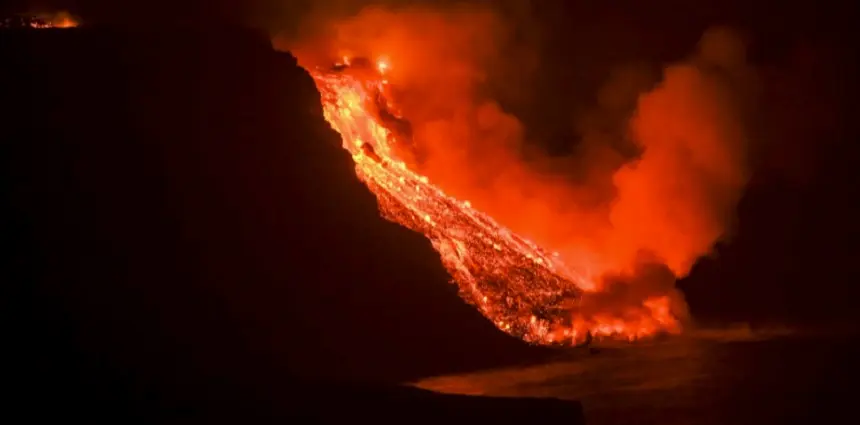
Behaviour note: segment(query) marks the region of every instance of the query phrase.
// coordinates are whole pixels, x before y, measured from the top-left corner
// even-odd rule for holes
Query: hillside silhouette
[[[340,138],[323,119],[319,96],[311,78],[289,54],[275,52],[264,35],[242,29],[123,31],[95,27],[66,30],[9,31],[0,40],[2,94],[6,108],[2,121],[2,142],[5,262],[6,333],[16,372],[10,383],[21,400],[41,400],[69,413],[109,410],[249,418],[247,413],[314,405],[312,400],[288,395],[312,387],[325,397],[367,407],[376,393],[321,384],[344,381],[379,384],[381,393],[393,394],[387,385],[428,376],[546,358],[550,351],[531,347],[500,332],[471,307],[461,301],[430,244],[423,237],[380,218],[374,197],[358,179]],[[564,403],[546,412],[577,412],[578,404]]]

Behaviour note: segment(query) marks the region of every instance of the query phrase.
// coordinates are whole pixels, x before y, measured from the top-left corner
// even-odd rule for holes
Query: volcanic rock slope
[[[13,349],[34,392],[40,380],[51,379],[57,392],[99,384],[107,395],[116,384],[139,388],[170,388],[179,395],[201,386],[211,393],[275,389],[296,376],[398,382],[425,376],[530,360],[547,354],[500,333],[474,309],[461,302],[427,239],[380,218],[374,197],[355,176],[351,159],[322,115],[319,95],[310,76],[286,53],[274,52],[265,36],[240,29],[138,31],[82,28],[5,33],[1,39],[3,98],[7,108],[2,118],[4,241],[11,255],[4,260],[4,289],[15,303],[5,312]]]

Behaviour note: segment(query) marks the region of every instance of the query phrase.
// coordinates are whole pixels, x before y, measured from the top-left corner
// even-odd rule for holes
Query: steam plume
[[[598,95],[598,109],[576,121],[582,136],[574,155],[556,158],[535,149],[521,121],[492,98],[489,89],[501,73],[510,85],[527,85],[537,64],[535,37],[522,37],[523,24],[488,8],[455,7],[365,8],[354,14],[313,12],[298,35],[276,40],[276,45],[294,52],[305,66],[329,63],[345,55],[384,57],[391,63],[388,79],[400,90],[395,99],[413,128],[414,167],[451,195],[467,200],[513,230],[560,254],[566,262],[590,275],[595,285],[579,307],[582,314],[645,308],[652,297],[669,296],[678,314],[685,311],[682,297],[674,289],[674,279],[688,274],[693,264],[731,231],[735,208],[748,178],[744,121],[751,78],[741,39],[728,29],[712,29],[704,35],[696,51],[688,60],[667,67],[656,85],[649,74],[636,68],[620,69]]]

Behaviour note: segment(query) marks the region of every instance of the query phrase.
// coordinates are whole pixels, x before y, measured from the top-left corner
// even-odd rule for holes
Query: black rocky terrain
[[[550,354],[504,335],[458,297],[427,239],[380,218],[374,197],[355,176],[352,162],[324,118],[313,81],[289,54],[274,52],[266,36],[239,29],[132,32],[98,28],[8,31],[0,35],[2,112],[3,233],[4,350],[14,371],[5,382],[17,396],[33,417],[60,412],[68,418],[104,415],[108,419],[278,419],[298,412],[371,415],[405,406],[418,409],[435,402],[436,420],[447,414],[469,414],[474,399],[437,398],[428,393],[385,386],[422,377],[541,359]],[[577,403],[484,400],[479,414],[487,420],[516,419],[515,410],[577,416]],[[379,384],[377,391],[360,383],[346,387],[321,383],[344,381]]]

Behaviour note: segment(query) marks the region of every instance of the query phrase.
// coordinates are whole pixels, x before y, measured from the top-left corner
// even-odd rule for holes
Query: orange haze
[[[79,26],[78,20],[69,13],[64,11],[60,11],[55,13],[45,13],[37,14],[36,17],[43,21],[49,28],[71,28]]]
[[[567,264],[589,277],[598,290],[583,299],[580,314],[610,314],[635,308],[649,311],[655,297],[669,297],[674,314],[684,316],[684,299],[674,290],[674,279],[686,276],[697,259],[709,254],[715,243],[726,236],[733,221],[734,211],[747,180],[743,114],[750,73],[744,61],[744,46],[736,35],[724,28],[707,31],[695,53],[686,61],[668,66],[657,85],[634,70],[615,74],[599,92],[598,105],[605,110],[621,111],[609,135],[584,130],[575,155],[561,158],[535,152],[534,143],[526,144],[524,125],[488,95],[487,82],[500,73],[510,76],[512,85],[524,85],[536,62],[512,38],[506,21],[493,11],[471,7],[441,10],[424,8],[394,9],[367,8],[352,16],[327,17],[324,13],[313,14],[298,37],[276,40],[276,44],[293,52],[306,67],[331,63],[344,56],[366,56],[375,60],[384,57],[389,65],[386,76],[396,89],[395,102],[413,128],[416,170],[454,197],[468,201],[514,231],[559,254]],[[619,139],[633,148],[633,156],[618,148]]]

